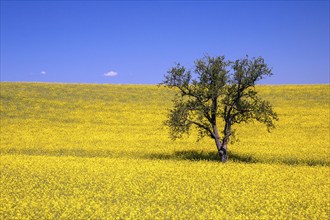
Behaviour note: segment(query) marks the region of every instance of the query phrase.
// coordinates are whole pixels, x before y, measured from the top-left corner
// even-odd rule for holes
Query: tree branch
[[[191,120],[189,120],[189,122],[199,127],[200,128],[201,128],[209,132],[211,137],[214,138],[215,136],[211,129],[208,127],[198,122]]]

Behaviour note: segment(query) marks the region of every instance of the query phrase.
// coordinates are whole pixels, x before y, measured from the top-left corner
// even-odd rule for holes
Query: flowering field
[[[330,105],[330,85],[292,86],[261,86],[257,88],[261,95],[272,103],[280,119],[272,133],[268,133],[265,127],[256,123],[247,125],[243,124],[236,127],[239,141],[229,146],[229,162],[223,164],[218,162],[215,145],[212,140],[205,139],[199,142],[195,141],[194,134],[179,141],[173,142],[168,138],[168,130],[161,125],[171,105],[172,91],[161,87],[141,85],[116,85],[21,83],[1,83],[0,190],[0,219],[7,219],[174,219],[330,219],[330,213],[330,156]]]

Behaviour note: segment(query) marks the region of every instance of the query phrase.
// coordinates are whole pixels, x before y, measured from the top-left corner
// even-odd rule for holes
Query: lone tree
[[[177,93],[173,101],[174,105],[173,109],[171,110],[165,123],[170,128],[170,132],[172,139],[181,138],[184,133],[188,134],[192,126],[198,128],[199,139],[207,136],[214,139],[221,161],[226,163],[227,159],[227,146],[234,133],[232,126],[243,122],[247,123],[255,120],[259,122],[264,123],[269,131],[274,127],[273,120],[278,120],[277,114],[274,112],[270,103],[260,98],[255,88],[256,82],[266,76],[272,76],[271,69],[264,63],[264,59],[260,57],[251,59],[247,56],[244,58],[233,62],[225,60],[224,56],[213,57],[206,56],[195,61],[195,69],[192,71],[179,64],[169,70],[165,78],[161,84],[171,88],[176,88]],[[219,132],[219,126],[223,126],[221,132]]]

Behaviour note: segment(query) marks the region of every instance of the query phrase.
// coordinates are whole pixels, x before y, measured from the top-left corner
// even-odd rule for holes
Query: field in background
[[[205,139],[197,143],[194,135],[173,143],[168,137],[168,130],[161,125],[171,105],[173,91],[158,86],[130,85],[95,85],[28,83],[1,83],[1,128],[0,165],[1,179],[0,216],[6,219],[19,218],[132,218],[136,219],[147,218],[178,218],[182,219],[217,218],[231,219],[236,218],[265,218],[328,219],[330,214],[329,195],[330,136],[329,85],[291,86],[261,86],[257,88],[261,95],[272,103],[280,118],[273,133],[268,133],[265,127],[257,123],[248,125],[243,124],[236,127],[239,141],[229,146],[229,162],[223,165],[217,161],[216,147],[212,140]]]

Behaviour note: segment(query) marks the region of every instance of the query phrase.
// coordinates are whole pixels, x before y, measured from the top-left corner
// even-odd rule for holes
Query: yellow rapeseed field
[[[229,161],[225,164],[218,162],[216,147],[212,140],[206,139],[197,142],[193,132],[190,137],[174,142],[168,137],[168,129],[163,126],[174,92],[166,88],[150,85],[116,85],[21,83],[3,83],[1,85],[0,182],[0,219],[220,219],[330,219],[330,213],[330,156],[330,105],[330,85],[312,85],[258,86],[257,89],[264,98],[272,103],[280,119],[276,124],[276,128],[272,133],[268,133],[265,127],[258,124],[242,124],[235,127],[239,141],[229,146]]]

